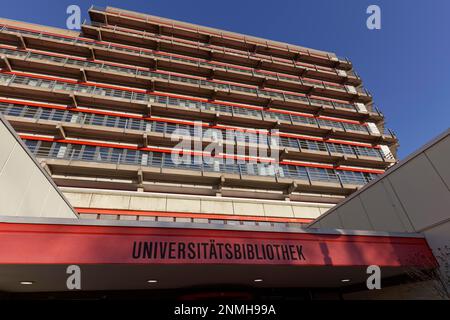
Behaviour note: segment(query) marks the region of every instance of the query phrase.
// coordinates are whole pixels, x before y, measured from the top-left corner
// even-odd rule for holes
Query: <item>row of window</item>
[[[138,49],[133,49],[126,47],[115,45],[111,43],[108,44],[88,41],[81,39],[62,37],[55,35],[50,35],[34,31],[24,30],[4,26],[0,27],[0,31],[4,31],[36,36],[76,44],[80,44],[102,48],[142,55],[154,58],[168,59],[168,55],[157,54],[148,50]],[[226,71],[235,71],[248,74],[271,78],[277,80],[281,79],[291,81],[295,80],[299,82],[298,78],[292,76],[274,75],[270,73],[261,72],[253,69],[247,69],[236,67],[230,67],[219,64],[204,62],[200,60],[193,62],[193,59],[186,59],[176,56],[169,56],[169,60],[179,61],[192,64],[194,63],[200,66],[204,66],[209,68],[213,68]],[[342,89],[342,86],[336,84],[326,83],[325,87],[337,89]],[[308,69],[317,70],[314,66],[312,68],[306,67]],[[328,72],[333,69],[326,68]],[[361,93],[365,91],[357,89]],[[316,82],[310,82],[311,85]],[[320,66],[318,70],[321,70]]]
[[[0,54],[2,53],[8,55],[42,60],[78,66],[85,68],[91,68],[100,70],[120,72],[128,74],[155,78],[159,79],[170,80],[187,83],[207,86],[213,88],[224,90],[232,90],[256,94],[262,96],[283,99],[286,97],[292,100],[299,100],[298,98],[304,98],[298,95],[283,94],[276,92],[256,89],[243,86],[219,83],[187,77],[183,77],[175,75],[171,75],[163,73],[141,70],[137,68],[116,66],[108,64],[82,60],[49,55],[37,53],[21,51],[5,48],[0,48]],[[297,82],[302,85],[317,87],[325,89],[329,88],[334,89],[345,90],[344,86],[333,85],[320,82],[315,82],[301,79],[297,79]],[[299,99],[302,101],[308,101],[304,99]]]
[[[228,52],[247,58],[249,54],[253,57],[257,57],[263,59],[273,61],[277,61],[283,63],[287,63],[292,64],[294,60],[277,57],[270,55],[269,56],[252,52],[244,52],[241,50],[234,49],[226,47],[213,45],[209,43],[202,43],[204,42],[185,40],[187,39],[180,40],[173,37],[166,36],[158,34],[159,35],[146,31],[144,32],[132,29],[122,27],[114,25],[110,25],[102,23],[96,22],[91,22],[92,26],[105,28],[112,29],[128,33],[128,34],[132,33],[142,35],[146,37],[157,41],[161,39],[164,39],[177,44],[182,45],[185,43],[196,46],[200,46],[205,47],[209,49],[217,49],[223,52]],[[308,67],[315,69],[327,71],[335,71],[335,69],[329,67],[302,62],[295,61],[295,65],[300,65]]]
[[[312,182],[316,181],[329,182],[341,185],[346,184],[362,185],[375,178],[377,174],[365,172],[341,170],[296,165],[248,162],[241,160],[217,158],[202,156],[177,155],[168,153],[106,147],[62,143],[25,139],[26,146],[38,157],[101,162],[120,164],[127,164],[165,168],[171,168],[236,174],[243,175],[274,176],[302,180]]]
[[[382,153],[378,149],[361,146],[356,146],[344,144],[326,142],[313,140],[300,139],[298,138],[284,137],[280,136],[279,139],[279,145],[283,147],[288,147],[301,149],[308,150],[320,151],[332,153],[337,153],[349,155],[365,156],[374,157],[382,159],[383,157]]]
[[[18,105],[0,102],[0,112],[6,115],[63,122],[95,125],[118,128],[170,134],[176,131],[183,133],[181,130],[193,137],[197,135],[195,126],[191,125],[157,121],[149,121],[141,119],[130,118],[99,114],[84,113],[65,110]],[[287,137],[268,136],[264,134],[226,130],[211,129],[209,137],[215,137],[223,141],[227,141],[263,144],[266,145],[278,145],[282,147],[329,152],[342,154],[382,158],[381,152],[377,149],[366,147],[304,139]]]
[[[88,85],[70,83],[54,80],[50,80],[21,76],[6,74],[0,74],[0,84],[4,83],[6,85],[10,83],[50,89],[85,93],[124,99],[157,103],[169,105],[180,106],[201,111],[205,110],[218,112],[230,115],[249,116],[261,119],[272,119],[282,121],[286,121],[293,124],[304,124],[327,128],[333,128],[344,131],[353,131],[369,133],[368,127],[364,125],[342,122],[319,118],[296,115],[252,109],[206,102],[161,96],[115,89],[106,88]]]
[[[231,90],[249,93],[268,98],[276,98],[283,101],[285,98],[306,103],[312,102],[313,103],[331,105],[329,101],[325,100],[309,98],[300,95],[263,90],[236,85],[212,82],[210,81],[190,78],[156,72],[141,70],[134,68],[121,67],[107,64],[53,56],[28,52],[18,51],[4,48],[0,48],[0,53],[4,53],[9,55],[20,56],[49,61],[62,63],[71,65],[75,65],[86,68],[94,68],[99,70],[114,71],[129,74],[155,78],[159,79],[176,81],[180,82],[206,86],[215,89],[225,90],[226,91]],[[315,86],[318,85],[315,83],[308,83],[304,82],[304,84]],[[346,107],[345,102],[342,106]]]

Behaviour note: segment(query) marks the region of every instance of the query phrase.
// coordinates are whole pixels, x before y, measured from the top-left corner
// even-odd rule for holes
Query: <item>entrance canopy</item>
[[[65,291],[68,265],[80,265],[82,290],[119,290],[176,288],[207,285],[247,285],[263,287],[336,287],[351,284],[364,283],[367,278],[366,267],[370,265],[379,265],[384,278],[403,274],[412,268],[429,269],[436,267],[436,261],[424,238],[416,234],[398,234],[336,230],[314,230],[294,228],[259,228],[201,224],[180,224],[178,228],[166,223],[36,218],[0,217],[0,291]]]

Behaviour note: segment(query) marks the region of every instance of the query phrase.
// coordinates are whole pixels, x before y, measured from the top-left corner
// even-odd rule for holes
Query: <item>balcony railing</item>
[[[120,45],[102,41],[100,42],[85,38],[80,38],[61,36],[35,31],[0,25],[0,32],[8,32],[34,36],[40,38],[45,38],[53,40],[61,41],[75,45],[83,45],[90,46],[101,49],[113,50],[121,52],[130,53],[145,56],[152,58],[169,59],[175,61],[179,61],[183,62],[220,70],[244,73],[248,75],[258,75],[264,77],[268,77],[275,80],[282,79],[292,81],[298,81],[298,77],[291,75],[242,67],[235,65],[220,63],[209,62],[201,59],[190,57],[185,57],[168,53],[157,53],[153,50]],[[326,85],[330,87],[337,86],[342,89],[342,85],[326,82]],[[312,70],[317,70],[314,68],[303,66],[307,69]],[[364,93],[364,89],[358,89],[358,92]]]
[[[138,130],[142,132],[154,132],[167,134],[171,134],[177,130],[189,133],[192,138],[196,131],[194,125],[167,122],[101,114],[68,110],[14,104],[12,103],[0,102],[0,113],[9,116],[28,118],[38,120],[44,120],[53,121],[57,123],[75,123],[84,125],[96,125],[110,128],[114,128]],[[288,137],[281,135],[280,137],[267,135],[261,133],[257,134],[250,131],[241,133],[241,132],[231,135],[229,130],[223,129],[208,129],[213,131],[212,133],[226,142],[237,144],[243,141],[247,143],[256,143],[268,146],[274,144],[282,148],[293,148],[301,150],[323,151],[329,154],[333,153],[345,155],[375,157],[373,158],[383,159],[382,153],[378,149],[361,146],[320,141]]]
[[[21,76],[10,74],[0,74],[0,85],[18,84],[41,88],[46,88],[50,90],[61,90],[71,92],[76,92],[99,95],[107,97],[126,99],[128,101],[137,101],[151,103],[156,103],[184,107],[199,111],[205,110],[223,113],[230,115],[235,115],[250,116],[262,119],[266,118],[283,121],[287,121],[294,124],[312,124],[322,128],[335,128],[347,132],[361,132],[369,134],[368,126],[352,123],[335,121],[318,117],[309,117],[296,114],[291,114],[252,108],[239,107],[217,103],[212,103],[150,94],[149,93],[107,88],[93,85],[88,85],[64,82],[56,80],[51,80]],[[315,99],[308,98],[311,102],[315,102]]]
[[[64,57],[24,51],[20,51],[7,48],[0,48],[0,54],[20,57],[27,60],[32,59],[59,63],[63,65],[71,65],[83,68],[94,69],[100,71],[110,71],[122,73],[131,76],[141,76],[155,79],[168,80],[204,86],[213,89],[217,89],[229,92],[232,90],[240,92],[249,93],[253,94],[258,97],[273,98],[282,100],[287,99],[308,102],[308,98],[303,95],[292,92],[276,90],[276,91],[269,89],[265,90],[254,87],[210,81],[202,79],[170,74],[171,73],[144,70],[139,68],[120,66]],[[303,81],[299,79],[300,84],[317,88],[327,88],[328,85],[309,81]],[[348,108],[354,105],[338,103],[339,105]],[[309,99],[313,101],[320,100],[323,105],[324,100],[320,99]]]
[[[384,136],[388,136],[388,137],[396,139],[396,135],[393,130],[386,128],[384,128],[383,133]]]
[[[160,152],[136,150],[128,148],[116,148],[42,141],[24,139],[27,146],[36,157],[68,160],[73,161],[85,161],[102,163],[123,164],[164,168],[171,168],[209,172],[215,172],[227,174],[238,174],[242,176],[262,176],[297,179],[306,181],[310,183],[319,182],[335,183],[342,187],[346,184],[362,185],[377,177],[377,174],[364,172],[330,169],[297,165],[247,162],[240,160],[218,158],[207,156],[192,156],[187,162],[183,161],[179,163],[174,162],[172,154]]]
[[[84,25],[94,27],[107,29],[115,31],[120,31],[128,34],[129,35],[133,34],[146,37],[151,39],[155,41],[161,40],[165,40],[172,44],[183,46],[187,45],[189,46],[202,47],[208,49],[215,49],[219,51],[238,56],[248,60],[249,55],[256,58],[264,59],[268,61],[274,61],[287,64],[293,64],[293,60],[286,59],[277,57],[269,56],[262,54],[246,52],[240,50],[228,48],[226,47],[213,45],[208,43],[203,43],[198,41],[194,41],[176,38],[176,37],[167,36],[156,34],[146,31],[145,33],[137,30],[121,27],[108,25],[103,23],[96,22],[92,22]],[[302,62],[299,62],[296,64],[312,68],[331,72],[335,72],[333,68],[321,66],[316,65]]]
[[[293,49],[298,51],[299,53],[304,54],[309,54],[309,50],[304,48],[299,47],[294,45],[279,46],[280,45],[271,44],[275,48],[286,50],[287,46],[292,50]],[[118,14],[117,12],[114,12],[108,11],[104,8],[96,6],[91,6],[90,10],[94,10],[107,13],[114,14]],[[323,54],[313,53],[314,57],[319,57],[325,60],[330,60],[330,55],[328,54]],[[266,41],[263,41],[263,42],[253,39],[248,40],[252,43],[259,44],[264,46],[268,45]],[[337,60],[346,62],[346,63],[351,65],[351,62],[345,57],[335,57]],[[246,42],[246,37],[242,35],[240,39],[244,42]],[[168,24],[163,23],[163,25],[166,25],[172,28],[173,28],[173,24],[172,23],[168,25]],[[126,16],[119,13],[120,17],[121,16]],[[91,22],[94,23],[100,23],[98,22]],[[181,27],[184,29],[187,27]]]
[[[311,102],[320,105],[324,105],[335,108],[342,108],[354,111],[356,112],[358,110],[354,104],[346,103],[335,101],[328,100],[317,98],[309,98],[304,96],[293,94],[286,94],[269,91],[259,90],[260,94],[268,98],[278,98],[283,100],[286,98],[294,101],[298,101],[302,103],[309,103]],[[49,38],[62,38],[60,40],[67,42],[82,43],[87,41],[78,40],[70,38],[60,37],[56,36],[52,36],[45,34],[36,33],[42,37],[46,36]],[[116,71],[120,70],[129,74],[132,73],[136,73],[136,71],[128,68],[115,67],[109,66],[110,70]],[[248,88],[240,86],[233,86],[233,90],[245,91],[249,92]],[[35,32],[19,30],[18,29],[19,33],[24,33],[26,34]],[[161,77],[161,75],[156,73],[152,73],[151,76],[157,76]],[[12,29],[9,27],[3,27],[3,29],[7,31]],[[94,63],[90,62],[91,63],[87,65],[90,67],[94,66]],[[80,65],[81,61],[77,60],[77,65]],[[100,47],[104,48],[109,46],[100,45]],[[216,86],[211,85],[213,89]],[[255,93],[258,90],[253,89]],[[315,82],[314,85],[318,86]],[[129,49],[124,51],[130,51]],[[311,81],[310,85],[313,84]],[[214,84],[213,82],[210,83]]]

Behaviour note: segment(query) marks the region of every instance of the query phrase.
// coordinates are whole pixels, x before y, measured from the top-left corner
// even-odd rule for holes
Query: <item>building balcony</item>
[[[103,82],[111,82],[125,85],[141,87],[148,87],[148,81],[143,82],[141,78],[152,80],[172,80],[184,83],[201,85],[205,85],[209,88],[250,93],[256,95],[283,98],[283,94],[294,95],[301,93],[311,95],[317,95],[325,97],[351,100],[357,102],[369,103],[372,101],[370,93],[363,89],[316,80],[301,78],[290,78],[286,77],[280,78],[278,74],[262,77],[250,73],[248,79],[253,79],[251,86],[237,82],[230,83],[230,73],[236,73],[225,66],[221,73],[215,69],[207,69],[207,76],[203,77],[194,76],[146,68],[133,67],[128,65],[120,65],[116,63],[106,63],[101,61],[67,55],[57,55],[50,53],[46,53],[15,49],[8,46],[0,46],[0,54],[4,55],[4,65],[17,70],[33,70],[60,75],[65,75],[76,78],[80,76],[79,69],[83,69],[87,73],[92,74],[93,78]],[[227,81],[219,80],[226,77]],[[279,87],[284,87],[284,90],[279,90]],[[280,82],[284,83],[284,86],[280,86]]]
[[[318,74],[324,78],[329,76],[331,81],[337,75],[345,80],[350,77],[358,84],[362,84],[357,75],[351,70],[342,70],[310,64],[303,63],[290,60],[275,58],[269,58],[265,56],[252,53],[232,52],[221,47],[209,45],[202,46],[198,42],[175,40],[170,37],[165,37],[146,33],[140,34],[132,30],[113,27],[96,23],[82,25],[83,34],[91,38],[104,42],[111,42],[130,47],[135,50],[144,49],[154,50],[168,53],[184,55],[184,56],[202,59],[209,61],[215,61],[243,66],[258,69],[290,74],[298,76],[305,75],[306,70],[312,69],[316,72],[310,74]]]
[[[272,57],[277,57],[285,59],[303,61],[309,63],[314,63],[326,66],[335,67],[339,67],[347,70],[351,69],[351,63],[346,59],[337,57],[333,54],[318,51],[274,41],[218,30],[156,17],[142,14],[126,12],[112,8],[104,8],[92,6],[89,11],[91,21],[108,25],[123,27],[130,29],[154,33],[160,35],[170,36],[175,38],[196,41],[208,45],[215,45],[228,48],[235,51],[252,52]]]
[[[145,181],[157,182],[182,183],[188,181],[192,184],[222,186],[243,188],[297,191],[301,190],[311,192],[337,194],[348,194],[376,177],[375,170],[351,171],[357,169],[338,169],[315,167],[311,164],[303,165],[293,162],[283,161],[279,164],[265,163],[240,163],[235,160],[228,161],[222,158],[212,157],[196,160],[198,156],[193,156],[190,162],[175,163],[170,152],[150,151],[124,146],[103,144],[99,146],[78,140],[63,140],[56,142],[52,139],[33,136],[21,136],[31,151],[37,158],[44,159],[52,174],[98,177],[98,178],[127,179],[141,184]]]
[[[311,111],[312,104],[319,108],[326,104],[328,113],[340,113],[355,109],[355,105],[308,97],[290,93],[276,92],[229,84],[189,78],[162,73],[140,70],[125,69],[121,70],[117,67],[77,60],[70,60],[62,58],[53,58],[49,61],[43,61],[39,58],[24,59],[13,57],[2,62],[14,69],[52,74],[74,78],[80,78],[84,82],[90,81],[134,86],[136,88],[147,89],[150,85],[155,91],[198,96],[209,99],[214,96],[218,100],[235,102],[263,106],[268,104],[268,101],[279,107],[293,108],[295,112],[298,108],[303,111]]]
[[[327,138],[331,137],[373,143],[380,143],[393,144],[397,141],[395,137],[373,133],[366,127],[350,123],[327,119],[288,114],[283,114],[281,110],[275,113],[271,110],[248,108],[244,108],[222,103],[214,103],[198,100],[188,100],[184,98],[175,96],[171,97],[162,94],[130,91],[97,85],[88,85],[75,82],[56,80],[52,78],[38,78],[13,74],[1,74],[0,79],[0,93],[6,96],[69,104],[73,106],[82,105],[106,108],[108,110],[114,110],[146,114],[155,114],[176,117],[227,123],[236,125],[244,124],[260,128],[277,128],[291,132],[321,135]]]
[[[75,108],[67,109],[63,107],[47,108],[34,105],[7,103],[3,101],[0,105],[0,113],[4,114],[17,132],[52,135],[63,139],[70,138],[90,139],[92,137],[108,141],[129,143],[146,147],[150,146],[173,147],[180,141],[172,139],[172,134],[177,131],[184,135],[189,134],[189,138],[192,143],[199,141],[203,148],[217,140],[222,145],[224,150],[236,150],[244,145],[245,153],[249,155],[249,149],[259,150],[268,154],[281,151],[281,158],[291,160],[302,160],[343,165],[368,167],[386,169],[395,161],[382,153],[379,149],[356,144],[325,141],[312,137],[296,137],[283,133],[276,135],[261,134],[253,130],[249,132],[220,129],[209,126],[199,128],[185,122],[167,119],[149,120],[137,117],[122,116]]]
[[[98,82],[105,79],[105,75],[109,75],[108,79],[116,79],[115,81],[109,80],[109,82],[119,82],[123,84],[126,80],[135,79],[143,89],[136,89],[120,86],[108,86],[99,82],[96,86],[111,89],[114,97],[127,96],[133,93],[148,95],[156,95],[151,91],[158,91],[162,93],[166,90],[186,95],[192,94],[195,90],[197,95],[204,96],[206,101],[217,100],[224,101],[220,103],[213,102],[212,105],[234,106],[244,109],[263,110],[275,109],[284,108],[293,111],[287,113],[303,115],[295,111],[303,111],[326,115],[346,117],[367,120],[370,114],[377,115],[377,113],[359,109],[358,103],[353,104],[337,102],[329,99],[303,96],[258,90],[235,85],[212,83],[195,79],[187,83],[182,77],[166,75],[155,73],[159,78],[153,78],[149,76],[122,77],[114,70],[107,74],[94,71],[101,79],[89,77],[89,79]],[[8,72],[11,68],[8,59],[3,61],[3,67],[2,72],[13,76],[23,74],[12,82],[35,83],[29,79],[51,79],[59,83],[79,83],[75,88],[79,90],[82,86],[86,90],[94,85],[88,84],[88,72],[83,68],[75,67],[71,68],[64,63],[60,62],[40,64],[40,71],[52,72],[48,70],[54,67],[65,68],[60,70],[68,77],[68,72],[72,70],[70,75],[74,78],[76,73],[80,79],[76,82],[58,77],[50,77],[28,73]],[[367,132],[367,129],[361,130],[355,128],[359,125],[354,121],[353,131]],[[194,97],[186,97],[185,101],[199,101]],[[227,103],[226,99],[238,102],[239,103]],[[33,71],[36,71],[38,64],[33,64]],[[253,105],[243,103],[251,101]],[[144,89],[151,87],[150,91]],[[41,87],[44,82],[39,82]],[[2,76],[6,82],[6,76]],[[148,96],[143,100],[149,100]],[[352,120],[340,120],[343,122]],[[166,96],[177,96],[172,94]],[[62,65],[54,66],[58,63]],[[187,92],[189,87],[191,91]],[[256,104],[260,104],[259,108]]]
[[[188,70],[195,73],[207,67],[218,71],[226,67],[228,72],[233,71],[238,72],[242,75],[268,77],[282,71],[270,67],[271,61],[254,59],[251,65],[246,67],[214,61],[211,57],[206,60],[193,57],[179,55],[143,48],[128,46],[102,41],[96,41],[91,39],[78,37],[71,37],[64,35],[54,34],[11,26],[1,25],[0,30],[0,38],[2,42],[15,45],[19,47],[26,47],[86,57],[92,59],[98,58],[108,61],[117,61],[128,64],[132,63],[141,66],[158,66],[159,68],[178,71],[186,72]],[[356,87],[361,86],[361,79],[355,74],[340,70],[320,68],[314,65],[302,65],[295,63],[294,68],[286,73],[279,73],[279,78],[295,79],[299,77],[308,77],[326,81],[330,81],[336,84],[344,83]],[[252,68],[256,63],[258,69]],[[206,75],[211,75],[209,70]]]

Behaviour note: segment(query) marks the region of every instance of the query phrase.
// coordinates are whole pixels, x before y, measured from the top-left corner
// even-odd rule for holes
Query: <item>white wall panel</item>
[[[355,198],[355,201],[349,202],[347,203],[339,209],[339,213],[340,219],[342,223],[345,228],[350,229],[363,229],[368,230],[372,229],[372,225],[365,213],[364,207],[363,207],[361,202],[360,202],[359,198]]]
[[[433,167],[423,153],[393,172],[388,176],[388,180],[391,182],[394,189],[415,229],[419,231],[424,228],[449,217],[450,213],[450,195],[449,191]]]
[[[450,176],[450,129],[425,147],[390,169],[377,180],[364,187],[321,216],[310,227],[319,227],[323,225],[332,226],[339,228],[399,232],[420,232],[431,228],[450,219],[450,193],[447,182]],[[372,224],[371,227],[366,220],[367,216]],[[362,201],[363,207],[360,207]]]
[[[447,188],[450,188],[450,139],[446,139],[440,143],[435,145],[428,149],[425,153],[430,161],[446,184]]]
[[[379,183],[375,184],[366,192],[359,195],[360,200],[364,205],[365,211],[371,222],[373,229],[388,231],[397,231],[401,230],[406,231],[412,231],[412,229],[409,225],[405,225],[403,221],[407,221],[407,218],[402,219],[401,216],[406,216],[400,204],[397,200],[394,194],[389,193],[390,186],[383,181]]]
[[[319,224],[317,226],[313,225],[316,227],[323,228],[328,228],[335,229],[333,228],[343,229],[344,227],[343,223],[341,222],[339,212],[335,211],[332,215],[327,216],[326,219],[323,219],[319,220]]]
[[[1,173],[3,168],[11,154],[15,145],[15,139],[11,136],[9,135],[9,131],[2,125],[0,125],[0,175]]]
[[[314,219],[334,206],[330,204],[314,203],[301,203],[290,201],[281,201],[216,197],[209,197],[188,195],[158,194],[143,192],[121,191],[95,190],[72,188],[62,188],[63,192],[74,207],[87,208],[97,208],[150,211],[189,212],[211,214],[244,215],[250,215],[270,217],[306,218]]]
[[[18,137],[13,134],[12,128],[8,126],[3,117],[0,118],[0,215],[11,216],[55,217],[77,218],[77,216],[62,194],[58,191],[56,187],[46,175],[40,166],[25,149]]]

